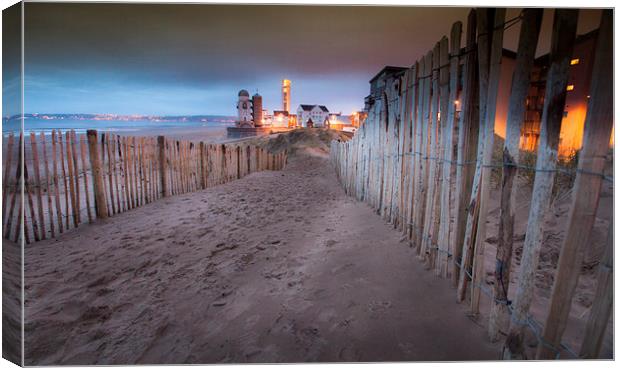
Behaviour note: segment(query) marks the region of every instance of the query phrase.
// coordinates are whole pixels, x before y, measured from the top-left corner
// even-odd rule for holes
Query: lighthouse
[[[290,111],[290,97],[291,81],[287,79],[283,79],[282,82],[282,110],[287,112],[288,114]]]

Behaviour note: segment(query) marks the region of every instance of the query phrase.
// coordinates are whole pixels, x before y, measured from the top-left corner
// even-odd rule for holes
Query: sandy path
[[[498,359],[500,345],[487,343],[484,330],[466,318],[465,307],[454,303],[454,291],[420,264],[413,250],[400,241],[400,235],[364,204],[346,197],[325,157],[300,157],[291,159],[284,172],[258,172],[230,184],[159,201],[63,235],[58,239],[39,242],[26,249],[26,364],[94,364],[256,362],[438,360]]]

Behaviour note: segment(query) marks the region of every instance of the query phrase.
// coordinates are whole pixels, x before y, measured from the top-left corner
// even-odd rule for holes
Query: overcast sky
[[[264,106],[270,110],[280,108],[280,79],[292,79],[292,109],[301,103],[326,105],[330,110],[347,114],[362,107],[364,96],[368,94],[368,80],[385,65],[409,66],[435,44],[444,34],[448,34],[452,23],[459,20],[466,24],[468,8],[378,7],[209,5],[162,4],[61,4],[25,3],[25,112],[53,113],[184,114],[217,114],[234,115],[238,90],[243,89],[263,95]],[[600,10],[581,11],[579,33],[584,33],[599,26]],[[553,11],[545,11],[539,54],[548,48]],[[515,49],[519,29],[518,25],[508,30],[504,47]],[[515,17],[521,9],[508,9],[507,18]]]

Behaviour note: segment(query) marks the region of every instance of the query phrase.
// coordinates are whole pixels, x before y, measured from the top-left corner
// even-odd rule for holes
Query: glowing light
[[[570,65],[575,65],[579,64],[580,60],[579,58],[574,58],[576,59],[572,59],[570,62]]]
[[[455,105],[459,105],[460,101],[459,100],[455,100],[454,103]]]
[[[583,103],[568,107],[568,113],[562,120],[560,132],[560,141],[558,149],[558,153],[561,157],[565,157],[573,153],[581,148],[583,136],[585,119],[587,112],[587,105],[584,103]]]
[[[568,85],[566,89],[568,91],[573,91],[574,89],[574,85],[570,84],[572,85]]]

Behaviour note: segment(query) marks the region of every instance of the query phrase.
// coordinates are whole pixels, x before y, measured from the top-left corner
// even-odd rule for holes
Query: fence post
[[[537,154],[536,172],[527,227],[520,268],[518,285],[510,327],[504,350],[504,359],[520,359],[525,357],[523,348],[524,330],[524,324],[527,319],[535,288],[535,277],[539,261],[539,256],[542,244],[544,218],[550,203],[556,167],[560,129],[564,111],[569,73],[568,69],[573,50],[577,25],[578,10],[572,9],[555,9],[550,58],[550,63],[547,79],[539,146]]]
[[[108,214],[105,194],[102,173],[101,164],[97,148],[97,130],[87,130],[87,135],[92,174],[93,178],[93,191],[95,199],[95,204],[96,214],[98,218],[107,218]]]
[[[542,336],[556,349],[559,347],[571,307],[571,301],[580,274],[585,247],[590,244],[590,236],[594,223],[599,202],[607,150],[614,119],[613,112],[613,54],[613,16],[611,10],[603,10],[594,62],[593,72],[584,135],[583,146],[580,154],[577,175],[572,189],[573,197],[569,223],[562,247],[555,276],[551,301]],[[537,359],[552,359],[555,355],[554,350],[540,344],[537,350]],[[599,173],[602,175],[591,175],[587,172]],[[612,301],[609,299],[603,303]]]
[[[506,331],[509,326],[507,298],[508,296],[510,269],[513,248],[514,203],[516,196],[516,188],[512,185],[517,173],[516,165],[519,159],[519,148],[520,132],[525,113],[525,103],[530,85],[530,75],[533,64],[544,9],[529,8],[524,10],[520,34],[515,70],[513,76],[506,127],[506,133],[503,156],[504,163],[501,186],[500,205],[500,220],[498,234],[494,290],[494,296],[489,319],[489,337],[492,342],[499,340],[499,330]]]
[[[168,182],[167,178],[168,172],[166,160],[165,140],[165,136],[157,136],[158,147],[159,167],[159,177],[161,189],[161,193],[162,197],[169,196],[169,189],[167,183]]]

